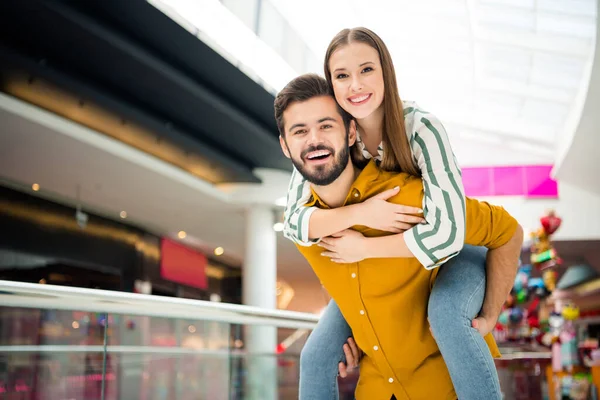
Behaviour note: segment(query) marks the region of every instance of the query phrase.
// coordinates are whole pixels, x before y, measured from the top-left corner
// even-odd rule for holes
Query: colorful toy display
[[[534,340],[549,347],[557,341],[564,319],[561,315],[550,317],[540,318],[539,301],[549,296],[556,288],[557,274],[554,268],[563,262],[560,258],[551,241],[551,237],[559,228],[562,221],[552,209],[540,218],[540,227],[531,234],[531,241],[528,247],[531,253],[530,264],[520,266],[515,278],[513,288],[505,303],[505,309],[500,316],[495,330],[500,340],[527,342]],[[571,315],[567,309],[567,315]]]
[[[562,219],[557,216],[556,215],[554,210],[550,210],[540,219],[541,227],[535,231],[532,232],[531,237],[532,243],[530,248],[531,252],[530,263],[539,270],[543,270],[562,264],[562,261],[553,247],[550,238],[555,233],[562,223]]]

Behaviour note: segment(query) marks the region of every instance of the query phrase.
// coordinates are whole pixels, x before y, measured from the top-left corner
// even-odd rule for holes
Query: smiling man
[[[428,299],[439,269],[425,269],[416,258],[370,258],[355,263],[343,264],[335,263],[321,254],[323,250],[317,246],[298,246],[300,251],[308,261],[324,286],[336,302],[351,328],[356,342],[365,354],[361,362],[360,378],[356,393],[356,399],[455,399],[456,395],[446,366],[429,328],[427,317]],[[293,80],[279,93],[275,101],[275,115],[280,132],[280,141],[283,152],[311,185],[312,198],[307,205],[325,208],[336,208],[365,201],[384,191],[399,187],[399,192],[387,201],[419,208],[422,204],[423,185],[420,179],[407,174],[381,171],[373,159],[362,169],[351,162],[350,148],[356,141],[356,126],[340,109],[331,94],[325,80],[315,75],[304,75]],[[514,218],[501,208],[471,199],[466,199],[466,243],[477,246],[487,246],[490,252],[504,253],[516,266],[520,247],[519,239],[521,230]],[[356,225],[357,234],[369,238],[384,236],[388,233]],[[493,354],[499,355],[493,339],[487,342]]]

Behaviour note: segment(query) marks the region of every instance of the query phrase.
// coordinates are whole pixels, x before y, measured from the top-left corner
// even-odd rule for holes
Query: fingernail
[[[394,190],[399,190],[399,186],[395,186],[397,187],[394,187]]]

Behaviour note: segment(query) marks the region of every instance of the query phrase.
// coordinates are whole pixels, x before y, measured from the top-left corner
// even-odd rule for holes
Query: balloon
[[[540,220],[545,233],[549,236],[556,232],[557,229],[561,226],[562,220],[561,218],[557,217],[554,210],[548,210],[545,216],[543,216]]]
[[[540,324],[538,318],[535,316],[530,316],[529,318],[528,316],[527,322],[530,328],[539,328],[540,326]]]
[[[499,323],[505,326],[508,324],[509,320],[510,309],[506,309],[502,311],[498,319],[498,323]]]
[[[523,289],[527,287],[528,283],[529,276],[531,272],[531,268],[529,265],[529,268],[524,267],[520,268],[519,269],[515,277],[514,286],[514,290],[518,292]]]
[[[528,288],[531,289],[544,288],[545,286],[542,278],[537,277],[535,278],[530,278],[528,282]]]
[[[521,321],[523,317],[523,313],[521,309],[519,308],[512,308],[509,317],[509,319],[511,323],[517,324]]]
[[[565,320],[572,321],[578,318],[580,313],[578,307],[573,305],[565,305],[562,310],[562,315]]]
[[[518,292],[517,293],[516,297],[517,301],[517,304],[522,304],[525,302],[526,302],[528,296],[526,295],[528,294],[526,290],[527,289],[522,289]]]

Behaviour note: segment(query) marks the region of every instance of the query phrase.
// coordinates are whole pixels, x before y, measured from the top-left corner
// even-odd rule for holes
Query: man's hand
[[[387,200],[400,192],[398,187],[397,187],[385,191],[363,202],[358,210],[359,215],[357,217],[361,225],[367,226],[374,229],[396,233],[401,233],[409,229],[416,224],[426,222],[423,218],[410,214],[419,214],[423,211],[418,208],[390,203]]]
[[[493,320],[480,315],[481,316],[479,316],[472,320],[472,327],[478,330],[480,334],[484,337],[489,333],[492,331],[495,326],[497,320]]]
[[[352,263],[361,261],[366,258],[366,254],[365,237],[359,232],[352,230],[345,230],[343,231],[328,237],[321,239],[318,245],[326,250],[327,250],[320,255],[331,258],[331,262],[342,263]]]
[[[343,345],[343,349],[345,354],[346,360],[346,364],[340,361],[338,368],[340,377],[345,378],[347,377],[349,372],[358,367],[360,360],[362,356],[362,351],[358,347],[355,342],[353,338],[349,338],[346,344]]]

